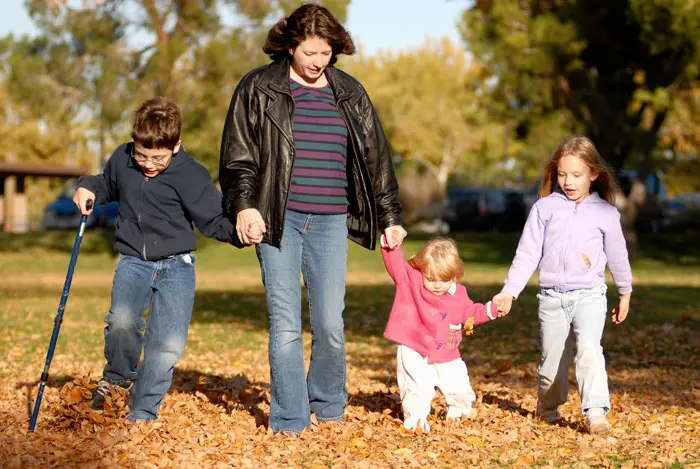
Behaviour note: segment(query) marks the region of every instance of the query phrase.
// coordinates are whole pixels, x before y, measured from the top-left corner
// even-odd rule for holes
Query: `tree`
[[[633,154],[642,178],[649,170],[651,152],[657,145],[659,133],[674,97],[686,90],[697,80],[700,67],[700,10],[681,0],[633,0],[610,2],[603,0],[543,0],[528,2],[513,0],[498,1],[479,0],[465,11],[461,31],[468,49],[484,62],[495,79],[499,104],[496,108],[503,119],[513,120],[517,139],[531,144],[534,135],[551,150],[561,134],[583,132],[590,136],[615,169],[620,169]],[[550,129],[551,138],[546,138],[545,132],[535,132],[539,128]]]
[[[128,139],[129,125],[135,110],[143,100],[156,96],[169,96],[181,105],[183,116],[183,141],[186,148],[213,172],[218,166],[220,135],[230,98],[235,86],[245,72],[267,61],[261,49],[264,37],[272,22],[298,5],[298,1],[206,0],[88,0],[77,6],[68,0],[26,0],[27,7],[40,32],[37,38],[24,38],[15,42],[10,54],[14,58],[8,74],[8,88],[18,102],[31,101],[35,112],[41,113],[42,103],[61,103],[59,115],[74,125],[79,122],[88,128],[86,135],[92,142],[99,142],[101,161],[116,143]],[[345,17],[349,0],[333,0],[324,3],[341,18]],[[224,17],[237,19],[235,25],[225,22]]]
[[[628,161],[637,168],[637,177],[627,199],[618,197],[631,252],[636,246],[635,220],[641,209],[653,201],[647,201],[644,181],[652,168],[652,156],[658,145],[661,130],[674,99],[698,81],[700,70],[700,9],[683,0],[623,0],[611,2],[604,0],[540,0],[525,2],[518,0],[478,0],[465,11],[461,31],[468,49],[485,63],[495,80],[499,105],[494,108],[503,120],[512,122],[516,137],[539,152],[543,143],[551,150],[562,133],[584,133],[592,138],[602,155],[619,171]],[[550,152],[541,151],[542,158]]]
[[[367,89],[376,108],[389,139],[391,149],[405,161],[412,161],[424,167],[436,179],[440,195],[445,194],[450,177],[458,171],[468,174],[473,183],[486,179],[499,153],[488,152],[489,146],[498,133],[489,120],[483,103],[488,93],[481,65],[469,59],[462,48],[445,38],[439,41],[429,42],[420,49],[399,53],[380,52],[378,56],[351,64],[351,70]]]

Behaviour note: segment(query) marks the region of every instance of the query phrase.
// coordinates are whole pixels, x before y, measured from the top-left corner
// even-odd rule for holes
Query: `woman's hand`
[[[236,229],[239,240],[244,244],[259,244],[262,240],[263,235],[266,231],[265,223],[259,211],[253,208],[251,208],[238,211],[236,218]]]
[[[394,226],[387,227],[384,232],[386,244],[389,249],[393,249],[400,246],[407,234],[406,230],[400,225],[392,225]]]

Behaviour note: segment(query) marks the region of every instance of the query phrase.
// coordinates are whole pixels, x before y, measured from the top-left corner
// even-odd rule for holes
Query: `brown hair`
[[[409,265],[421,271],[424,276],[432,279],[443,280],[457,280],[461,279],[464,273],[464,265],[459,255],[456,243],[452,238],[434,238],[426,243],[421,250],[408,260]]]
[[[262,50],[275,61],[280,60],[288,56],[290,48],[294,49],[304,40],[314,36],[327,40],[332,50],[331,64],[335,63],[339,54],[351,55],[355,53],[355,47],[350,35],[335,17],[325,7],[312,3],[307,3],[298,8],[287,17],[280,19],[269,31]]]
[[[180,140],[181,130],[181,116],[179,108],[175,102],[169,98],[163,97],[146,100],[137,111],[133,125],[131,135],[134,142],[139,144],[148,149],[156,149],[165,148],[173,150]]]
[[[593,173],[598,175],[591,185],[591,192],[597,192],[600,197],[613,205],[615,192],[617,186],[613,176],[613,171],[596,149],[594,144],[589,138],[582,136],[571,136],[564,139],[555,149],[550,159],[545,166],[544,173],[538,192],[538,198],[547,197],[559,187],[557,180],[559,161],[565,156],[570,155],[578,157],[591,169]]]

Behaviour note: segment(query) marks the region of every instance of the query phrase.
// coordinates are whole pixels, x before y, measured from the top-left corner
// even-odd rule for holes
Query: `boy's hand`
[[[406,230],[400,225],[394,225],[385,229],[384,233],[388,248],[391,249],[401,246],[402,243],[407,234]]]
[[[95,200],[95,194],[91,191],[82,187],[76,189],[73,197],[73,201],[79,209],[81,215],[87,215],[92,214],[93,208],[87,209],[86,204],[88,200]],[[94,208],[94,202],[93,205]]]
[[[512,306],[513,298],[511,295],[501,292],[493,297],[492,302],[497,305],[499,312],[499,317],[503,317],[509,313]]]
[[[259,211],[253,207],[248,209],[245,209],[238,212],[236,218],[236,229],[239,240],[244,244],[248,245],[253,244],[257,244],[262,240],[262,235],[257,242],[250,238],[248,235],[249,230],[253,230],[250,232],[254,235],[259,227],[262,233],[266,233],[266,228],[265,223]],[[258,223],[258,228],[251,227],[254,223]]]
[[[257,221],[253,221],[248,227],[246,234],[253,245],[254,244],[259,244],[262,240],[263,234],[262,229]]]
[[[628,314],[630,305],[631,293],[620,295],[619,300],[619,304],[617,308],[613,308],[613,322],[617,324],[622,323],[626,318]]]

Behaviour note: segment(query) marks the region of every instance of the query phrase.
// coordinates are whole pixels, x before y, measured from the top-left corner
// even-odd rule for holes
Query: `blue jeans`
[[[103,378],[110,383],[124,385],[134,381],[134,387],[131,392],[129,421],[156,419],[164,396],[171,384],[174,366],[184,352],[194,299],[195,279],[194,256],[190,254],[184,254],[158,261],[145,261],[133,256],[120,255],[113,281],[111,308],[105,320],[107,324],[104,331],[106,365],[103,371]],[[150,307],[147,323],[143,318],[144,312]],[[143,361],[139,367],[142,349],[144,353]]]
[[[319,421],[342,420],[347,402],[345,344],[343,316],[347,262],[347,215],[317,215],[286,211],[283,236],[280,249],[267,244],[258,244],[257,249],[265,290],[270,321],[269,342],[269,358],[271,377],[271,396],[269,426],[276,432],[282,431],[297,434],[310,425],[310,413],[314,413]],[[311,355],[308,376],[305,376],[304,347],[302,333],[300,271],[307,288],[312,338]]]
[[[562,293],[543,288],[538,295],[540,331],[542,346],[542,359],[538,371],[538,413],[544,414],[554,411],[567,400],[569,366],[571,362],[574,340],[576,345],[575,368],[576,377],[583,413],[592,408],[602,408],[606,411],[610,409],[610,402],[606,369],[601,341],[607,313],[606,284],[594,288],[570,291]]]

